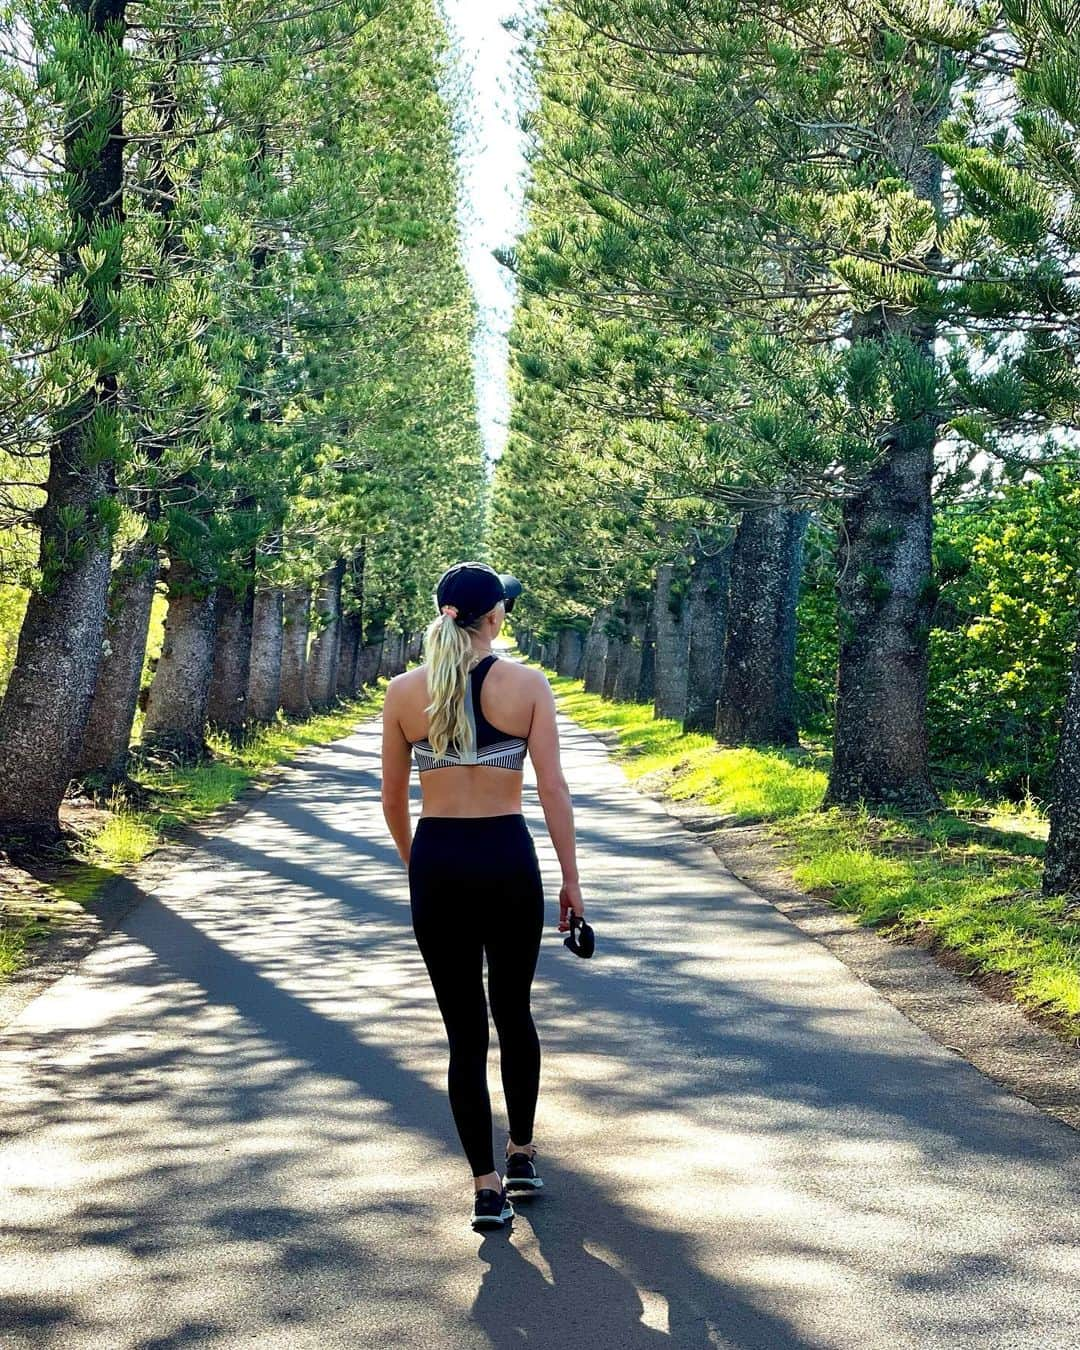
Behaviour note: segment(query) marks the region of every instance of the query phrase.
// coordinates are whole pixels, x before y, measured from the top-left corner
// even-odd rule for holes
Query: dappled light
[[[383,1342],[407,1319],[411,1344],[565,1345],[568,1333],[610,1344],[793,1347],[935,1343],[946,1323],[928,1291],[947,1284],[951,1306],[974,1318],[988,1302],[1018,1331],[1051,1316],[1077,1178],[1071,1134],[949,1055],[790,923],[724,872],[705,845],[626,783],[593,736],[562,722],[597,955],[581,964],[562,949],[550,905],[532,1004],[544,1053],[536,1136],[548,1189],[532,1203],[520,1202],[510,1235],[467,1232],[468,1177],[445,1099],[445,1035],[410,927],[406,877],[378,819],[378,723],[304,761],[240,820],[210,838],[72,973],[29,1006],[3,1039],[1,1090],[7,1107],[0,1167],[8,1213],[2,1301],[8,1329],[36,1327],[37,1344],[144,1346],[227,1339]],[[555,861],[531,786],[525,805],[549,883]],[[502,1110],[494,1035],[488,1068],[498,1137]],[[872,1333],[857,1315],[867,1302],[877,1309]]]

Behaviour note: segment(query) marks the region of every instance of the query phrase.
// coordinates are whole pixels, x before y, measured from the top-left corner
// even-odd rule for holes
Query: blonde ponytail
[[[452,742],[460,755],[466,750],[470,734],[470,727],[465,714],[465,697],[466,683],[476,655],[470,639],[470,633],[479,631],[479,618],[467,626],[458,624],[450,612],[442,612],[425,629],[423,644],[424,659],[427,669],[427,688],[430,700],[425,710],[429,717],[428,740],[436,756],[444,755]]]

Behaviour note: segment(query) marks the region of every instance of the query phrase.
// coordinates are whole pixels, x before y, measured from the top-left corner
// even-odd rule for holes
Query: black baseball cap
[[[501,600],[507,612],[511,611],[514,600],[523,590],[522,584],[510,574],[500,574],[488,565],[478,562],[468,561],[455,564],[444,572],[437,583],[435,595],[436,606],[441,610],[444,605],[453,605],[458,611],[455,622],[464,627],[489,611]]]

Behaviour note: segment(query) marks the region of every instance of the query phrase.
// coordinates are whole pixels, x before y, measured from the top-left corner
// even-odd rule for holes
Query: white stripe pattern
[[[478,750],[474,757],[461,758],[450,746],[442,756],[435,755],[427,738],[413,743],[413,749],[418,771],[422,772],[432,769],[471,763],[486,766],[519,770],[523,769],[527,745],[524,739],[515,737],[495,742]]]
[[[508,737],[477,749],[477,731],[474,705],[473,678],[466,679],[464,709],[470,740],[461,754],[451,746],[440,756],[436,756],[427,738],[412,743],[418,772],[445,767],[473,764],[517,770],[523,769],[527,745],[527,738]]]

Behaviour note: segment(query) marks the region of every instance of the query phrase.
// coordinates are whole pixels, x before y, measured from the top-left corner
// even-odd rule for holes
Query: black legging
[[[420,817],[413,838],[408,871],[413,927],[446,1028],[449,1045],[448,1092],[455,1124],[474,1177],[494,1172],[491,1105],[487,1086],[488,1016],[482,977],[483,953],[487,952],[489,997],[500,1046],[500,1064],[511,1138],[518,1144],[531,1142],[539,1086],[540,1044],[530,1011],[530,995],[543,926],[544,899],[535,846],[522,814],[477,817]]]

